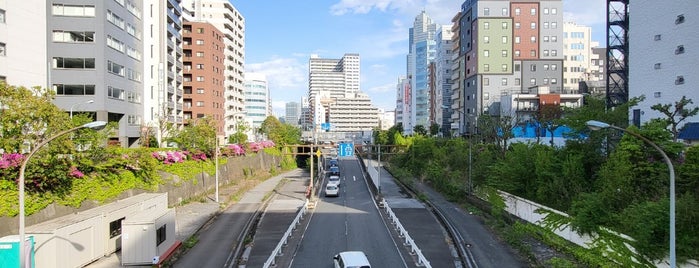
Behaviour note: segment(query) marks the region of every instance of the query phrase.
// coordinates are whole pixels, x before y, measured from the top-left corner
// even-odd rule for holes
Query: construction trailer
[[[150,265],[159,263],[161,256],[164,257],[176,243],[175,209],[166,209],[159,211],[149,211],[140,213],[126,218],[122,223],[122,248],[121,253],[122,261],[122,265],[126,266],[131,265]]]

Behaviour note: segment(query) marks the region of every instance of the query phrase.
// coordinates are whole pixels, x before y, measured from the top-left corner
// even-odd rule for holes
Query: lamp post
[[[642,140],[658,151],[662,156],[669,170],[670,182],[670,227],[670,243],[669,247],[670,253],[670,268],[676,268],[675,227],[675,176],[673,164],[665,152],[657,145],[647,138],[640,135],[640,134],[612,125],[599,121],[591,120],[586,122],[586,125],[592,130],[599,130],[605,128],[610,128],[622,131]]]
[[[85,104],[95,103],[94,102],[94,100],[89,100],[83,103],[77,103],[73,105],[71,105],[69,111],[70,109],[70,117],[72,120],[73,114],[73,109],[80,105]]]
[[[24,268],[26,264],[25,263],[24,254],[25,246],[24,248],[25,240],[25,208],[24,204],[25,180],[24,175],[26,166],[33,155],[40,149],[51,141],[66,134],[83,128],[87,128],[97,130],[102,129],[107,123],[104,121],[94,121],[86,124],[62,131],[54,135],[43,141],[33,148],[27,156],[22,162],[19,173],[18,189],[19,193],[19,239],[20,243],[19,250],[19,258],[20,268]]]
[[[219,173],[218,168],[219,168],[218,164],[219,144],[218,137],[214,133],[215,143],[214,159],[215,163],[215,202],[219,204]]]

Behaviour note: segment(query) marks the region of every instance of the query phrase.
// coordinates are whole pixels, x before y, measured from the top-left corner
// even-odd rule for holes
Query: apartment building
[[[142,17],[142,1],[118,0],[98,1],[78,0],[64,1],[47,1],[47,26],[50,36],[47,47],[47,57],[51,62],[49,70],[50,86],[56,93],[55,104],[66,110],[70,110],[74,113],[85,113],[97,120],[112,122],[119,122],[116,137],[111,137],[110,143],[117,144],[126,147],[138,146],[138,141],[141,134],[143,92]]]
[[[225,143],[224,132],[225,127],[224,120],[225,116],[224,53],[225,47],[223,33],[208,22],[183,22],[183,49],[184,59],[183,64],[184,74],[183,101],[184,107],[183,116],[186,124],[205,117],[211,118],[216,125],[216,132],[220,143]]]
[[[227,0],[183,0],[182,5],[188,15],[192,17],[191,21],[205,21],[210,23],[223,33],[225,46],[224,55],[224,63],[225,67],[224,72],[225,80],[224,80],[226,104],[225,105],[225,126],[224,131],[226,138],[237,131],[236,122],[243,120],[245,115],[244,72],[245,46],[245,20],[241,13]]]
[[[141,27],[137,29],[143,37],[143,67],[144,71],[143,92],[143,107],[142,138],[155,138],[160,146],[164,146],[163,140],[173,134],[167,132],[172,125],[176,129],[181,128],[184,123],[183,96],[183,68],[182,31],[183,11],[179,0],[143,0],[144,13]]]
[[[601,78],[595,74],[600,74],[599,65],[600,55],[593,52],[593,48],[598,47],[598,43],[592,40],[592,27],[577,24],[574,22],[568,21],[563,24],[564,33],[563,37],[564,51],[563,82],[563,90],[567,92],[577,91],[580,82],[589,81],[599,81]]]
[[[629,98],[645,96],[645,100],[630,108],[629,115],[630,123],[639,126],[654,118],[667,118],[650,107],[657,104],[673,104],[678,101],[684,96],[694,101],[694,108],[699,101],[699,74],[696,70],[696,59],[699,55],[699,36],[696,31],[699,21],[692,19],[692,14],[699,14],[699,6],[693,1],[669,1],[663,2],[644,0],[630,2],[629,7],[634,13],[630,13],[629,26],[632,30],[628,31],[629,45]],[[682,123],[699,121],[699,117],[695,116],[686,120]],[[654,23],[647,23],[648,18],[652,18]]]
[[[440,126],[440,132],[445,136],[449,136],[451,129],[451,120],[450,107],[452,103],[451,99],[452,95],[451,93],[452,81],[451,79],[452,65],[453,34],[450,25],[440,26],[437,32],[435,40],[437,41],[436,48],[436,54],[434,62],[435,69],[434,79],[431,83],[434,87],[434,97],[432,101],[432,106],[434,111],[430,111],[433,115],[432,121],[436,123]]]

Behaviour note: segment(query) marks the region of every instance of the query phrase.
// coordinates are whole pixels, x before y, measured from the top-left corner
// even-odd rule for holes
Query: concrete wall
[[[225,165],[219,166],[219,181],[220,185],[224,185],[245,179],[243,168],[251,169],[255,172],[269,171],[272,166],[278,169],[281,162],[281,156],[272,156],[261,152],[253,155],[242,157],[231,157]],[[185,181],[175,177],[170,184],[160,186],[157,192],[163,193],[168,192],[168,206],[175,206],[184,200],[190,199],[200,196],[208,190],[213,190],[215,178],[214,174],[208,175],[199,173],[194,179],[190,179]],[[76,208],[62,205],[52,204],[40,211],[25,217],[25,225],[29,226],[66,215],[76,213],[100,206],[99,202],[93,201],[84,201],[80,208]],[[18,233],[18,217],[0,217],[0,237]],[[147,191],[140,189],[132,189],[124,192],[116,198],[117,200],[127,198]],[[163,176],[174,176],[169,174],[163,174]]]

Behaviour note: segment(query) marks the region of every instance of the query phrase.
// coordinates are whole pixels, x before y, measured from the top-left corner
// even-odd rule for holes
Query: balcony
[[[177,78],[177,82],[181,84],[183,80],[183,79],[182,75],[178,75]]]
[[[183,90],[181,89],[177,89],[176,91],[178,96],[182,96],[183,94]]]
[[[174,94],[175,92],[175,87],[172,85],[168,85],[168,93],[170,94]]]
[[[175,109],[176,105],[175,106],[175,102],[171,101],[168,101],[167,104],[167,108],[170,109]]]
[[[182,109],[183,111],[183,104],[179,103],[175,106],[177,106],[177,110],[181,111]]]
[[[170,79],[174,79],[175,77],[175,75],[173,71],[168,71],[168,78]]]
[[[168,61],[168,63],[175,64],[175,60],[174,56],[173,56],[170,54],[167,55]]]

